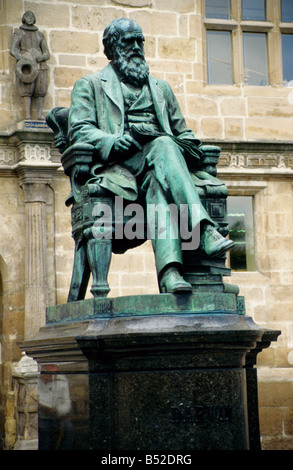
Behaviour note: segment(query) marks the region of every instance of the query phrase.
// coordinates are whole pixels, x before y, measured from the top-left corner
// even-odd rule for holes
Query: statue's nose
[[[134,41],[133,45],[133,49],[136,49],[134,50],[139,49],[140,49],[139,45],[137,41]]]

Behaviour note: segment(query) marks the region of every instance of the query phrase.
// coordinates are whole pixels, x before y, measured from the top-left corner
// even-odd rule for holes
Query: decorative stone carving
[[[257,153],[226,153],[222,152],[219,163],[219,167],[240,168],[259,168],[263,169],[276,168],[284,168],[293,169],[293,155],[289,154],[286,155],[282,154],[269,154],[265,153],[261,154]]]
[[[0,148],[0,165],[4,163],[4,164],[8,164],[14,162],[15,160],[15,149],[7,147],[5,148]]]
[[[22,146],[21,151],[21,158],[19,159],[34,162],[51,161],[50,149],[50,145],[26,144]]]
[[[16,397],[16,407],[15,411],[16,417],[16,442],[13,450],[37,450],[38,446],[38,388],[39,372],[37,362],[22,352],[22,358],[14,367],[12,371]]]

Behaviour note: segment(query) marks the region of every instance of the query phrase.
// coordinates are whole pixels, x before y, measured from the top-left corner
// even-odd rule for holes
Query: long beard
[[[143,56],[133,55],[129,57],[120,52],[116,51],[115,57],[112,62],[115,69],[117,70],[122,81],[133,85],[138,87],[143,85],[146,81],[149,75],[149,68]]]

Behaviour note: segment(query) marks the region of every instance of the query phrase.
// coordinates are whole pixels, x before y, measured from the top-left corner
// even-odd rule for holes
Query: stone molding
[[[50,174],[61,168],[60,157],[53,144],[53,136],[49,133],[41,130],[37,132],[23,131],[17,131],[11,136],[0,136],[0,174],[13,176],[15,173],[22,178],[24,173],[35,181],[38,176],[40,180],[51,179]],[[264,174],[281,174],[293,177],[293,144],[288,143],[230,142],[217,142],[208,142],[209,143],[218,145],[222,148],[218,169],[219,175],[228,171],[230,173],[234,171],[239,175],[240,172],[259,175],[260,171]]]
[[[36,171],[36,167],[41,170],[39,175],[40,179],[49,178],[50,181],[49,172],[53,174],[61,165],[60,160],[60,156],[56,157],[55,148],[53,144],[53,133],[41,127],[32,129],[28,128],[14,130],[9,134],[0,134],[0,176],[11,176],[16,175],[22,177],[26,169],[31,172],[31,177],[35,180],[37,176]]]
[[[25,144],[20,146],[20,160],[24,160],[30,162],[46,162],[51,161],[50,149],[50,145],[48,144],[36,144],[28,143],[30,144]]]
[[[293,154],[285,155],[281,154],[270,154],[272,155],[264,154],[262,155],[250,153],[243,153],[239,154],[235,153],[223,153],[220,158],[219,167],[238,168],[238,169],[247,168],[278,169],[284,169],[293,170]]]
[[[293,145],[289,143],[279,142],[231,142],[209,142],[209,144],[218,144],[221,148],[221,153],[218,167],[218,173],[219,177],[234,176],[238,178],[243,176],[260,179],[272,176],[293,178]]]

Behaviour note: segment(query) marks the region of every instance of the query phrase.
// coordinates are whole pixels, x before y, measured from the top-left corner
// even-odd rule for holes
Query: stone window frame
[[[227,257],[227,265],[231,268],[232,272],[256,272],[257,270],[256,243],[256,234],[255,225],[256,221],[255,214],[255,193],[251,195],[251,190],[249,191],[247,187],[245,192],[244,190],[244,194],[228,194],[227,203],[227,216],[229,221],[229,215],[228,206],[230,197],[234,197],[238,198],[243,197],[247,197],[251,198],[252,202],[252,223],[253,229],[252,233],[253,241],[253,255],[251,255],[254,261],[254,269],[248,269],[248,267],[245,269],[234,269],[231,265],[231,255],[233,258],[233,250],[228,252]],[[239,211],[237,209],[237,213],[242,211],[241,205],[239,207]],[[247,240],[245,236],[245,243],[247,247]],[[247,255],[247,250],[245,247],[245,252]],[[229,230],[231,227],[229,224]],[[244,220],[246,219],[244,216]]]
[[[235,181],[225,181],[228,189],[228,196],[248,196],[253,198],[253,215],[254,237],[254,249],[255,265],[255,269],[251,271],[250,270],[236,271],[232,270],[233,273],[255,273],[259,272],[258,264],[257,249],[258,245],[257,234],[257,229],[260,229],[257,226],[256,214],[259,210],[258,206],[259,204],[257,196],[259,193],[267,188],[267,181],[258,181],[240,180],[242,179]],[[227,254],[227,266],[231,267],[230,266],[230,253]]]
[[[227,86],[232,85],[216,85],[208,83],[208,70],[207,57],[206,34],[206,30],[221,31],[230,31],[232,38],[232,71],[233,85],[244,85],[243,33],[247,32],[266,33],[267,37],[268,84],[264,88],[268,86],[278,86],[283,87],[282,54],[282,43],[281,35],[284,33],[293,34],[293,23],[285,23],[281,21],[281,0],[266,0],[266,21],[260,21],[242,20],[242,0],[234,0],[230,3],[231,19],[214,19],[205,17],[205,0],[201,0],[201,7],[203,22],[203,39],[204,84],[210,87]]]

